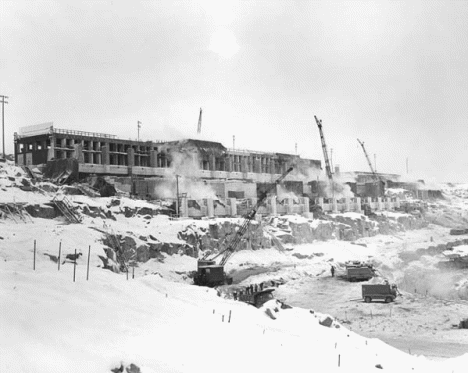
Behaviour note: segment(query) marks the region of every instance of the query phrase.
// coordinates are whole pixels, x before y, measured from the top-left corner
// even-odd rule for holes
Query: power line
[[[3,151],[3,158],[7,159],[6,158],[5,149],[5,139],[4,122],[4,104],[8,104],[9,103],[5,100],[9,98],[9,97],[4,95],[0,95],[2,106],[2,133]]]

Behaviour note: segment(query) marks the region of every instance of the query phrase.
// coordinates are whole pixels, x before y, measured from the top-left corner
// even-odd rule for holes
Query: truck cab
[[[212,287],[228,284],[228,285],[232,284],[232,278],[226,275],[224,271],[224,266],[216,264],[215,261],[208,261],[199,260],[198,265],[197,272],[194,279],[194,282],[196,285]]]

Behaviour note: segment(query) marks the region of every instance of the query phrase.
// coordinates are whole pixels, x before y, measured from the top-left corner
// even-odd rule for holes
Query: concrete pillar
[[[324,211],[324,199],[323,197],[319,197],[318,200],[318,202],[317,202],[320,207],[321,207],[322,211]]]
[[[332,212],[334,213],[338,213],[338,207],[337,200],[336,198],[332,198]]]
[[[226,170],[229,172],[233,172],[234,170],[234,159],[233,161],[234,156],[231,154],[229,154],[226,159]]]
[[[127,164],[129,167],[133,167],[134,165],[135,153],[134,149],[130,147],[130,148],[127,149]]]
[[[157,160],[158,152],[155,150],[151,150],[150,153],[149,166],[154,168],[157,167]]]
[[[250,172],[249,169],[249,159],[246,157],[242,157],[241,162],[241,172]]]
[[[360,197],[356,197],[356,203],[355,207],[356,205],[355,211],[359,213],[362,213],[361,206],[361,199]]]
[[[366,197],[366,201],[370,208],[373,209],[372,198],[370,197]]]
[[[181,197],[180,200],[180,216],[183,217],[188,217],[188,198],[186,197]]]
[[[78,163],[84,163],[83,148],[81,144],[75,144],[74,147],[74,151],[73,158],[77,159]],[[48,150],[50,151],[54,148],[52,148]]]
[[[208,200],[207,198],[207,211],[208,217],[214,217],[214,203],[213,199],[209,198]]]
[[[400,208],[400,201],[399,197],[396,197],[395,200],[395,205],[394,205],[396,209]]]
[[[253,172],[257,173],[261,173],[261,159],[257,158],[255,158],[254,161],[254,168]]]
[[[378,196],[377,201],[378,210],[381,211],[383,210],[383,204],[382,199],[383,198],[379,197]]]
[[[55,137],[52,135],[50,138],[50,148],[48,149],[47,160],[50,160],[55,157]]]
[[[385,208],[388,210],[392,210],[393,206],[393,204],[391,198],[387,197],[385,199]]]
[[[351,200],[348,196],[345,200],[345,211],[347,212],[351,211]]]
[[[310,199],[308,197],[304,197],[303,201],[304,211],[305,213],[309,213],[310,211]]]
[[[210,155],[209,158],[209,170],[211,171],[215,171],[215,157],[214,155]]]
[[[270,201],[271,209],[270,214],[274,216],[276,216],[278,215],[277,210],[277,200],[276,196],[272,196],[271,198],[270,196]]]
[[[102,156],[101,159],[101,164],[105,165],[109,165],[110,163],[109,147],[106,145],[101,147]]]
[[[294,210],[293,211],[294,204],[294,200],[292,198],[288,198],[286,199],[287,201],[287,205],[286,210],[288,214],[292,214]]]
[[[231,216],[233,216],[233,217],[237,215],[237,205],[236,198],[229,198],[231,210]]]

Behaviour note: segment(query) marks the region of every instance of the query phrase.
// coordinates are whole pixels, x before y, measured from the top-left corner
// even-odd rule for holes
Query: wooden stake
[[[229,314],[228,323],[230,323],[231,317],[231,311],[230,309]]]
[[[135,277],[135,266],[133,266],[132,269],[132,279],[136,278]]]
[[[86,279],[88,282],[89,278],[89,273],[90,257],[90,250],[91,246],[89,245],[88,257],[87,266],[87,275]]]
[[[126,266],[126,278],[128,281],[128,266]]]
[[[77,256],[76,250],[75,248],[75,252],[74,267],[73,278],[73,282],[75,282],[76,276],[76,267],[77,263],[76,260],[77,260],[76,256]]]
[[[33,270],[35,270],[36,264],[36,240],[34,240],[34,253],[33,266]]]
[[[338,356],[338,367],[340,367],[340,353]]]
[[[224,315],[222,315],[222,322],[224,322]]]
[[[62,242],[60,240],[59,247],[58,262],[58,271],[60,271],[61,254],[61,246]]]

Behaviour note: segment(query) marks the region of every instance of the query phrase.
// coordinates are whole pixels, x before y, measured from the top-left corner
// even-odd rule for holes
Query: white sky
[[[413,175],[431,181],[468,181],[468,127],[468,65],[467,61],[468,1],[392,2],[245,1],[237,2],[102,1],[70,2],[37,1],[33,2],[0,0],[0,93],[10,97],[5,109],[7,152],[13,152],[13,133],[23,126],[52,121],[56,127],[110,133],[123,138],[137,138],[137,120],[142,122],[140,137],[145,140],[196,138],[199,107],[203,107],[202,139],[218,141],[231,148],[234,134],[236,148],[294,153],[296,142],[300,156],[323,160],[315,114],[321,119],[329,148],[333,148],[333,160],[344,171],[369,169],[356,137],[363,141],[372,159],[377,154],[377,171],[406,174],[406,157]]]

